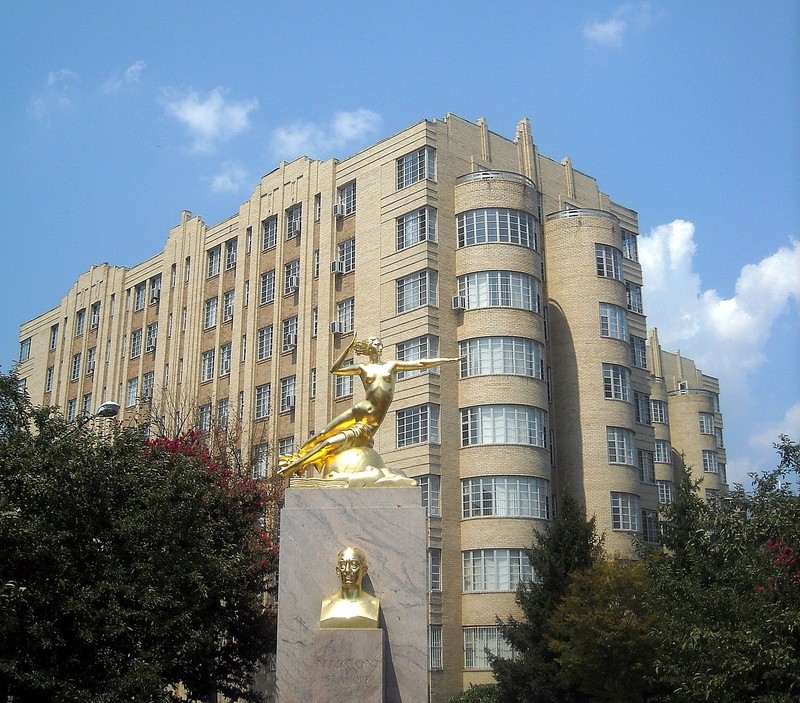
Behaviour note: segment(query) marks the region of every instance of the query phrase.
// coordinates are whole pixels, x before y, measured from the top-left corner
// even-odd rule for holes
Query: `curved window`
[[[533,573],[528,555],[524,549],[481,549],[462,552],[463,592],[480,592],[499,591],[514,592],[522,581],[533,581]]]
[[[633,432],[627,429],[616,427],[607,427],[607,435],[608,457],[609,463],[616,464],[636,465],[634,458],[634,447],[635,437]]]
[[[639,496],[634,494],[618,492],[611,492],[612,522],[612,529],[625,531],[636,532],[640,532],[640,521],[641,513],[639,505]]]
[[[460,342],[460,374],[461,378],[486,375],[514,375],[534,377],[540,379],[544,379],[542,345],[536,341],[515,337],[483,337]]]
[[[545,411],[537,407],[518,405],[486,405],[461,409],[462,446],[505,444],[546,447]]]
[[[549,519],[549,481],[541,478],[514,476],[488,476],[471,478],[462,480],[462,518],[466,519],[476,517],[505,517]]]
[[[468,211],[457,216],[458,247],[463,247],[487,243],[507,243],[525,246],[533,249],[537,249],[537,237],[536,222],[531,214],[521,211],[497,208]]]
[[[619,306],[609,303],[601,302],[599,307],[601,336],[628,341],[627,315],[625,309]]]
[[[539,280],[530,275],[512,271],[482,271],[459,277],[458,282],[459,295],[465,298],[467,309],[475,309],[491,307],[508,307],[532,311],[537,313],[541,312],[541,288]]]
[[[604,392],[605,398],[630,402],[631,398],[631,386],[630,371],[625,367],[614,364],[602,364],[603,370]]]
[[[601,277],[606,277],[621,281],[623,280],[622,263],[622,254],[618,249],[604,244],[596,244],[596,259],[597,275]]]

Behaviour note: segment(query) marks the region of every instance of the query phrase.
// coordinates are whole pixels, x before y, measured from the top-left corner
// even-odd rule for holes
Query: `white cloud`
[[[627,35],[631,32],[639,32],[650,26],[656,18],[656,12],[648,2],[634,5],[626,4],[617,8],[608,19],[589,21],[584,24],[583,31],[583,36],[591,43],[605,47],[618,48],[622,46]]]
[[[257,106],[257,100],[235,101],[226,99],[222,88],[214,88],[204,100],[195,90],[182,91],[166,87],[162,92],[162,105],[167,113],[188,127],[194,139],[193,150],[199,152],[211,152],[217,143],[225,140],[245,130],[249,125],[249,115]]]
[[[759,427],[748,439],[748,443],[751,448],[755,450],[760,450],[766,447],[770,447],[779,440],[780,435],[787,435],[797,442],[800,437],[800,401],[788,408],[781,419],[777,422],[773,422]],[[768,464],[765,468],[771,468]]]
[[[127,87],[131,87],[138,83],[141,75],[145,67],[144,61],[137,61],[126,69],[121,77],[108,79],[104,84],[102,90],[107,94],[114,94]]]
[[[43,89],[31,100],[31,112],[37,119],[44,120],[54,113],[68,112],[74,108],[74,103],[72,95],[72,89],[74,84],[79,81],[79,76],[70,69],[62,69],[48,73]]]
[[[270,147],[275,157],[284,160],[290,160],[301,155],[307,155],[316,158],[324,158],[331,155],[331,151],[342,147],[348,143],[360,141],[373,133],[381,126],[381,115],[369,110],[360,108],[353,111],[342,111],[335,114],[330,124],[325,127],[311,123],[297,123],[275,129],[270,142]]]
[[[241,165],[232,163],[225,163],[220,172],[211,179],[211,191],[218,193],[231,193],[239,191],[246,183],[247,176],[247,172]]]

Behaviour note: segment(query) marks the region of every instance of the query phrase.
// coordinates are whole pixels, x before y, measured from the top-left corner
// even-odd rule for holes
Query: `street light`
[[[82,416],[78,421],[76,426],[73,431],[80,429],[93,419],[98,418],[113,418],[119,413],[120,405],[113,401],[105,401],[99,406],[94,414]]]

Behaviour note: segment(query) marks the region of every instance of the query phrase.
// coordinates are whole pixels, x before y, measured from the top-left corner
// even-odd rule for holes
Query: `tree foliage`
[[[449,699],[446,703],[499,703],[497,686],[494,684],[476,684],[470,686],[467,690]]]
[[[12,695],[15,701],[169,701],[185,690],[185,700],[201,700],[218,691],[232,697],[253,698],[247,689],[257,659],[266,655],[270,641],[271,620],[264,604],[264,580],[276,567],[277,549],[259,526],[265,503],[260,488],[211,460],[198,436],[191,432],[170,440],[146,441],[139,430],[113,427],[101,435],[65,422],[53,409],[32,409],[12,376],[0,376],[0,702]]]

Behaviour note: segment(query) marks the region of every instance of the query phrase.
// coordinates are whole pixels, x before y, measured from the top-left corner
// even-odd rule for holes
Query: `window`
[[[77,353],[72,356],[71,373],[71,381],[77,381],[80,376],[81,368],[81,362],[82,356],[80,352]]]
[[[49,393],[52,391],[54,379],[54,367],[47,367],[44,388],[45,393]]]
[[[600,244],[595,244],[597,276],[623,281],[622,266],[622,259],[621,252],[617,249],[608,245]]]
[[[638,464],[640,477],[640,481],[644,483],[655,484],[654,453],[649,451],[638,449],[637,454]]]
[[[719,448],[724,448],[723,428],[719,427],[715,427],[715,432],[716,446]]]
[[[353,332],[355,319],[354,312],[354,298],[350,298],[337,303],[336,308],[336,318],[340,325],[341,331],[343,333],[348,333]]]
[[[261,443],[254,446],[251,473],[253,479],[266,478],[269,474],[269,445],[266,443]]]
[[[721,483],[727,484],[727,474],[726,463],[718,462],[719,471]]]
[[[631,398],[630,381],[630,371],[625,367],[613,364],[602,364],[603,371],[604,391],[605,398],[630,402]]]
[[[277,229],[278,227],[277,216],[274,216],[267,219],[262,222],[262,250],[267,250],[276,246],[277,242]]]
[[[613,338],[628,341],[627,314],[622,307],[608,303],[600,302],[600,332],[602,337]]]
[[[396,356],[398,360],[405,361],[415,361],[420,359],[433,358],[437,356],[438,352],[439,338],[433,335],[425,335],[402,342],[397,343],[396,348]],[[420,370],[402,371],[397,374],[398,380],[417,376],[428,373],[436,373],[436,369],[418,369]]]
[[[550,484],[546,479],[533,477],[503,476],[477,477],[462,480],[462,518],[489,517],[504,517],[549,519]]]
[[[345,216],[353,214],[356,210],[356,182],[353,181],[338,189],[338,204],[342,207],[342,211]]]
[[[428,403],[396,411],[397,433],[397,447],[401,448],[414,445],[428,443],[435,444],[439,442],[439,405]]]
[[[533,581],[533,575],[529,558],[524,549],[480,549],[462,552],[463,589],[464,593],[494,591],[515,592],[521,581]]]
[[[313,338],[318,337],[319,316],[319,312],[318,307],[312,308],[312,312],[311,333]]]
[[[647,369],[647,355],[646,340],[643,338],[632,336],[630,337],[632,364],[638,368]]]
[[[541,289],[539,280],[527,274],[513,271],[482,271],[459,277],[458,282],[458,289],[459,295],[465,298],[467,309],[476,309],[490,307],[509,307],[541,313]]]
[[[641,511],[642,531],[644,541],[648,543],[655,544],[659,543],[658,532],[658,515],[657,511],[644,509]]]
[[[146,281],[137,285],[134,290],[134,311],[139,311],[143,309],[145,305],[146,293]]]
[[[90,329],[97,329],[99,326],[100,318],[101,302],[95,302],[90,309]]]
[[[436,271],[429,269],[423,270],[400,278],[396,280],[397,302],[397,312],[401,313],[425,306],[437,306],[437,295],[438,275]]]
[[[719,413],[721,412],[719,397],[718,393],[712,393],[710,394],[712,402],[712,405],[714,412]]]
[[[94,374],[96,361],[97,351],[96,347],[92,347],[87,350],[86,369],[86,374],[90,375]]]
[[[302,205],[298,204],[286,210],[286,239],[288,240],[299,236],[301,232],[302,218]]]
[[[672,464],[671,449],[670,441],[655,439],[655,445],[654,460],[658,463]]]
[[[220,346],[219,371],[219,375],[220,377],[229,375],[231,370],[232,348],[232,343],[227,343]]]
[[[260,293],[260,304],[263,305],[274,301],[275,293],[275,271],[274,269],[261,274]]]
[[[223,298],[222,319],[223,323],[233,321],[234,310],[235,291],[231,290],[223,293]]]
[[[191,265],[191,257],[188,255],[185,259],[184,272],[184,283],[188,283],[190,279]]]
[[[295,349],[297,345],[297,338],[298,318],[295,316],[283,320],[282,327],[282,352],[289,352]]]
[[[398,159],[396,163],[397,171],[397,189],[401,189],[421,180],[435,180],[435,150],[431,147],[426,146],[419,149]]]
[[[216,424],[217,430],[224,430],[228,427],[229,409],[229,398],[219,399],[217,403]]]
[[[20,342],[19,361],[22,362],[29,360],[31,355],[31,350],[32,342],[31,338],[28,338]]]
[[[513,650],[496,626],[489,627],[464,627],[463,631],[464,637],[464,668],[470,670],[491,669],[490,655],[502,658],[513,658]]]
[[[630,282],[626,282],[627,304],[628,310],[636,313],[643,314],[642,286]]]
[[[622,229],[622,234],[623,254],[625,258],[635,261],[638,261],[638,248],[637,235],[634,233],[624,229]]]
[[[219,275],[220,271],[221,257],[221,246],[217,246],[207,251],[207,277],[210,278]]]
[[[212,407],[210,403],[199,406],[197,410],[197,424],[199,431],[205,434],[210,433],[212,421]]]
[[[719,470],[717,453],[715,451],[707,450],[702,450],[702,463],[704,472],[718,474]]]
[[[142,384],[141,399],[148,401],[152,399],[154,386],[155,374],[154,370],[143,374],[142,379]]]
[[[313,277],[318,279],[320,271],[320,253],[319,249],[315,249],[313,253]]]
[[[315,222],[319,222],[321,218],[321,193],[317,193],[314,197],[314,218]]]
[[[128,380],[127,384],[126,401],[126,406],[131,407],[136,405],[138,394],[138,378],[133,378]]]
[[[612,529],[617,530],[633,532],[640,532],[640,520],[641,514],[638,495],[627,493],[611,492]]]
[[[610,464],[618,464],[635,465],[634,458],[634,433],[630,430],[617,427],[607,427],[607,437],[608,459]]]
[[[334,389],[334,398],[338,400],[339,399],[352,396],[353,392],[353,376],[339,376],[335,376]],[[350,361],[344,363],[352,363],[352,359]]]
[[[480,445],[511,444],[546,447],[545,411],[537,407],[518,405],[485,405],[461,409],[462,447]]]
[[[207,329],[213,328],[217,322],[218,299],[216,297],[205,301],[204,312],[204,328]]]
[[[293,293],[299,288],[300,259],[298,259],[288,262],[284,266],[284,283],[283,294],[286,295]]]
[[[131,334],[131,338],[130,359],[138,358],[141,354],[142,348],[142,343],[143,333],[141,329],[137,329],[139,330],[134,330]]]
[[[212,380],[214,376],[215,362],[215,350],[204,351],[201,355],[201,382],[204,382]]]
[[[701,434],[710,435],[715,435],[715,429],[714,416],[712,413],[700,412],[698,413],[699,421],[699,430]]]
[[[255,387],[255,419],[263,419],[269,417],[270,410],[271,383],[260,385]]]
[[[428,625],[429,655],[429,670],[441,670],[443,666],[442,628],[442,625]]]
[[[442,564],[441,557],[441,549],[437,548],[428,548],[428,579],[429,591],[434,592],[440,592],[442,589],[442,579],[441,568]]]
[[[150,305],[157,303],[160,299],[160,295],[161,289],[162,277],[160,273],[150,279]]]
[[[296,381],[296,376],[291,376],[280,379],[280,412],[286,412],[294,409],[295,403]]]
[[[633,394],[635,410],[635,418],[637,423],[649,425],[651,424],[650,415],[650,410],[649,395],[636,391]]]
[[[417,477],[421,488],[422,498],[422,505],[426,510],[426,514],[430,517],[441,517],[440,504],[440,476],[432,474]]]
[[[76,419],[77,411],[77,399],[70,399],[67,404],[67,410],[66,419],[69,423]]]
[[[268,326],[258,330],[257,349],[257,359],[260,361],[271,358],[272,354],[273,338],[273,326]]]
[[[540,379],[544,379],[543,358],[543,346],[538,342],[528,339],[513,337],[483,337],[460,342],[460,374],[462,378],[485,375],[513,375],[533,377]]]
[[[342,273],[347,273],[352,272],[355,268],[355,238],[351,238],[342,242],[337,245],[337,259],[342,266]]]
[[[458,248],[487,243],[504,243],[521,245],[533,249],[537,249],[537,235],[536,222],[532,215],[522,211],[495,208],[470,211],[457,216]]]
[[[88,418],[92,417],[93,413],[92,402],[92,392],[83,395],[81,414],[82,418]]]
[[[235,269],[237,262],[237,247],[238,245],[236,237],[225,242],[225,270]]]
[[[310,399],[315,399],[316,395],[317,385],[317,377],[316,368],[311,368],[309,376],[309,395]]]
[[[707,488],[704,490],[706,502],[710,505],[715,506],[719,506],[720,502],[720,491],[717,489],[713,489]]]
[[[55,324],[50,327],[49,349],[54,351],[57,347],[58,341],[59,324]]]
[[[278,448],[279,456],[283,456],[291,454],[294,452],[294,437],[283,437],[278,440]]]
[[[86,312],[84,308],[76,312],[75,337],[84,335],[85,330]]]
[[[651,397],[650,404],[650,412],[652,423],[660,423],[667,424],[668,410],[666,401],[653,399]]]
[[[663,480],[657,480],[659,503],[667,504],[675,502],[675,487],[673,481]]]
[[[396,218],[397,251],[399,251],[424,241],[434,242],[436,238],[436,218],[437,212],[435,208],[426,206]]]

